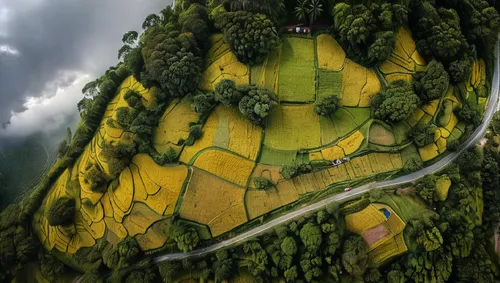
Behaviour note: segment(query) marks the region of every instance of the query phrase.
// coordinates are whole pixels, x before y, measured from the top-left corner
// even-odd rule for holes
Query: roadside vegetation
[[[146,18],[141,30],[124,33],[117,64],[82,89],[84,97],[78,104],[81,120],[75,132],[68,134],[58,147],[58,160],[33,191],[19,203],[9,205],[0,215],[0,281],[9,282],[27,270],[53,283],[73,269],[86,274],[86,282],[177,282],[191,279],[239,282],[331,282],[492,282],[499,278],[497,258],[490,257],[491,240],[500,217],[498,204],[500,115],[495,114],[485,145],[465,151],[455,164],[411,186],[393,191],[374,191],[353,202],[329,205],[323,209],[280,226],[265,235],[199,259],[153,264],[152,257],[162,253],[191,251],[229,237],[294,208],[343,191],[351,185],[392,178],[419,170],[457,148],[480,123],[489,99],[500,19],[498,11],[486,0],[442,1],[361,1],[291,0],[178,0],[176,4]]]

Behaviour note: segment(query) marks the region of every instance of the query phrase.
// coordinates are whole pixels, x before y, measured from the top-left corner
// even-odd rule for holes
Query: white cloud
[[[0,55],[3,54],[15,56],[17,56],[19,55],[19,51],[7,45],[0,45]]]
[[[0,129],[0,137],[21,137],[30,135],[39,132],[50,134],[55,133],[63,127],[67,126],[68,118],[74,117],[78,112],[76,106],[78,102],[83,97],[81,90],[85,84],[89,81],[90,76],[86,74],[76,73],[72,72],[71,75],[75,76],[74,81],[67,87],[58,87],[54,93],[49,91],[53,86],[51,83],[47,84],[47,91],[44,91],[43,95],[36,97],[32,96],[27,98],[24,104],[25,111],[17,113],[12,113],[9,125],[4,129]]]

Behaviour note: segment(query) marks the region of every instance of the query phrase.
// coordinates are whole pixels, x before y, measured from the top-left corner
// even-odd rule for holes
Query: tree
[[[125,262],[127,263],[132,261],[140,252],[141,251],[139,246],[135,238],[131,237],[127,237],[121,241],[117,244],[117,250],[120,257],[120,261]]]
[[[436,182],[437,178],[435,175],[428,175],[424,177],[423,181],[417,184],[415,188],[416,191],[419,195],[423,199],[429,204],[432,205],[435,197],[436,186]]]
[[[74,199],[69,197],[60,197],[53,202],[49,207],[47,211],[46,215],[49,225],[54,226],[65,225],[72,221],[74,216],[76,203]]]
[[[266,269],[268,264],[268,256],[266,252],[262,247],[257,241],[251,241],[243,244],[243,252],[244,254],[242,259],[240,262],[240,266],[247,266],[248,270],[256,277],[258,277],[262,275]]]
[[[123,43],[129,45],[134,45],[138,38],[138,33],[135,31],[129,31],[123,35],[122,40]]]
[[[275,184],[269,179],[261,177],[253,177],[252,180],[254,184],[256,189],[266,190],[272,188],[276,186],[276,184]]]
[[[337,39],[350,58],[363,65],[374,66],[388,59],[392,52],[394,46],[395,38],[394,31],[404,24],[407,20],[408,10],[404,5],[385,3],[381,5],[373,3],[369,8],[362,4],[352,5],[345,3],[337,3],[333,9],[334,25],[332,30],[333,34]]]
[[[264,88],[260,88],[252,85],[253,86],[249,86],[244,90],[245,94],[239,103],[239,109],[241,113],[252,121],[256,124],[262,124],[264,119],[267,117],[272,108],[278,104],[276,100],[275,96],[273,92],[269,90]]]
[[[172,280],[174,276],[181,268],[179,262],[170,262],[166,261],[168,262],[162,262],[158,265],[159,267],[159,272],[165,283],[172,282]]]
[[[437,128],[437,126],[433,124],[431,124],[421,129],[415,128],[411,134],[413,138],[414,143],[419,147],[423,147],[429,144],[434,142],[434,139]]]
[[[327,116],[332,114],[336,111],[341,107],[341,103],[340,99],[336,96],[332,95],[330,96],[323,97],[316,101],[315,106],[315,110],[318,115]]]
[[[408,82],[401,80],[389,83],[387,89],[382,91],[376,95],[372,103],[375,118],[380,119],[387,122],[391,122],[395,123],[409,118],[419,103],[419,97],[414,93],[413,88]]]
[[[317,251],[319,248],[322,242],[322,234],[321,230],[319,226],[313,223],[306,223],[300,230],[300,237],[302,242],[305,246],[308,251],[313,252]]]
[[[58,148],[58,158],[61,158],[65,156],[68,150],[68,144],[67,140],[64,140],[60,142]]]
[[[367,253],[368,251],[368,247],[361,236],[355,235],[357,236],[351,236],[345,240],[343,249],[342,258],[342,264],[347,272],[357,278],[362,278],[365,271],[368,266],[368,257]]]
[[[321,0],[310,0],[308,10],[307,9],[309,20],[309,26],[312,26],[313,24],[323,11],[323,4]]]
[[[51,282],[53,282],[63,274],[65,273],[66,269],[65,265],[63,264],[51,255],[47,254],[43,256],[42,257],[40,265],[40,271],[42,276],[46,279]]]
[[[440,98],[448,88],[449,84],[449,78],[448,74],[444,68],[443,64],[433,59],[426,67],[423,72],[417,72],[414,76],[414,85],[415,91],[423,102],[428,102],[434,99]]]
[[[284,271],[284,277],[287,283],[288,282],[295,282],[295,281],[298,277],[298,271],[296,266],[294,266]]]
[[[262,63],[272,49],[276,48],[279,42],[279,38],[278,33],[272,21],[265,14],[254,14],[250,12],[242,11],[230,12],[224,13],[217,17],[215,21],[215,26],[219,29],[223,31],[225,41],[229,43],[231,49],[241,62],[252,65]]]
[[[285,255],[292,256],[296,254],[298,249],[295,241],[294,238],[290,237],[286,237],[281,244],[281,249]]]
[[[439,249],[428,252],[413,252],[409,254],[407,259],[405,275],[416,283],[434,282],[439,283],[447,282],[452,272],[452,254],[444,247],[440,247]]]
[[[171,227],[169,232],[177,244],[178,249],[183,252],[187,252],[192,250],[198,245],[199,241],[199,236],[197,231],[194,227],[190,227],[186,225],[182,224],[174,223]]]
[[[223,280],[227,279],[232,275],[232,271],[234,268],[233,259],[229,258],[229,256],[227,250],[220,250],[216,252],[216,260],[213,264],[214,273],[216,278],[216,280]]]
[[[216,104],[214,94],[210,92],[211,93],[200,93],[196,95],[193,97],[193,101],[191,105],[191,109],[196,112],[202,114],[207,114],[214,108]]]
[[[448,69],[449,77],[450,75],[450,80],[454,83],[458,83],[467,81],[471,75],[473,62],[473,58],[467,54],[464,55],[464,56],[459,59],[453,61],[449,64]]]
[[[145,56],[145,68],[146,66],[145,78],[150,80],[159,84],[163,91],[167,94],[174,97],[182,97],[187,94],[195,91],[199,82],[201,73],[202,61],[196,42],[192,34],[182,34],[176,38],[166,37],[160,44],[156,44],[150,56]],[[143,49],[143,56],[146,51],[145,46]],[[149,40],[155,40],[153,37]]]
[[[238,89],[235,82],[232,80],[226,79],[222,79],[217,85],[214,92],[215,100],[227,106],[234,106],[238,104],[241,99],[243,95]]]
[[[495,134],[500,135],[500,111],[498,111],[494,113],[491,121],[491,127],[495,133]]]
[[[314,253],[309,251],[305,251],[301,256],[300,261],[300,265],[304,275],[306,282],[312,282],[318,278],[322,275],[322,268],[323,262],[322,258],[318,253]]]
[[[145,19],[142,25],[142,29],[145,30],[146,30],[151,27],[158,25],[161,21],[160,17],[158,15],[154,14],[149,14]]]

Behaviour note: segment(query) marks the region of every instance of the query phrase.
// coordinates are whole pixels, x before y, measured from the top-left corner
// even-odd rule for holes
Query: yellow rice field
[[[346,57],[346,53],[338,43],[331,35],[327,34],[321,34],[316,38],[317,52],[317,56],[318,68],[323,69],[334,71],[339,71],[343,68]]]
[[[230,183],[201,170],[195,168],[192,174],[187,188],[183,198],[183,202],[180,209],[180,216],[185,219],[197,222],[198,223],[207,225],[214,237],[226,232],[244,223],[248,220],[246,216],[244,200],[245,189],[234,185]]]
[[[361,132],[361,131],[358,130],[351,135],[338,143],[338,146],[341,147],[346,155],[349,155],[355,152],[359,149],[365,138]]]
[[[201,153],[194,162],[194,166],[204,170],[240,186],[246,186],[248,179],[256,163],[227,152],[216,150],[206,150]]]

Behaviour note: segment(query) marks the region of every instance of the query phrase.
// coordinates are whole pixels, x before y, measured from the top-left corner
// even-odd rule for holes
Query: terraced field
[[[175,150],[180,162],[163,166],[157,165],[149,155],[137,154],[116,182],[112,182],[104,193],[94,193],[85,175],[95,165],[109,175],[109,166],[101,154],[103,143],[128,143],[135,137],[107,119],[116,117],[117,108],[128,107],[123,95],[130,89],[138,90],[147,109],[155,105],[151,93],[131,77],[121,85],[117,95],[109,105],[98,132],[71,169],[66,171],[54,185],[35,218],[36,232],[47,248],[72,253],[83,247],[93,246],[102,237],[112,244],[128,236],[135,237],[143,250],[154,250],[162,247],[168,240],[166,235],[173,217],[207,228],[212,237],[216,237],[259,217],[323,191],[339,183],[345,184],[373,177],[398,173],[410,161],[431,161],[446,152],[448,140],[461,138],[466,127],[452,111],[467,101],[480,105],[488,101],[484,89],[484,62],[476,61],[469,85],[451,86],[443,96],[416,110],[409,119],[392,126],[371,117],[371,99],[390,81],[398,79],[412,79],[412,74],[426,66],[419,55],[409,32],[402,28],[398,33],[396,47],[390,60],[375,69],[368,69],[350,60],[332,37],[324,34],[313,38],[286,37],[279,48],[271,52],[262,64],[250,67],[238,62],[221,35],[213,35],[199,89],[206,92],[212,91],[221,79],[232,79],[238,84],[253,84],[272,89],[280,100],[280,104],[272,110],[263,127],[253,124],[235,108],[219,105],[205,118],[190,110],[191,96],[172,99],[155,130],[153,144],[160,154]],[[404,214],[391,205],[381,204],[372,208],[376,212],[383,208],[391,211],[393,218],[380,220],[380,215],[374,212],[368,217],[386,228],[369,227],[384,232],[386,236],[372,241],[372,260],[382,262],[392,254],[404,252],[405,248],[401,232],[404,227]],[[74,224],[56,228],[48,225],[44,212],[54,200],[68,194],[77,200],[77,216]],[[314,110],[314,101],[330,94],[341,98],[343,106],[331,116],[318,116]],[[432,123],[437,126],[434,143],[418,149],[409,137],[412,129],[425,127]],[[289,179],[283,178],[283,166],[309,162],[316,165],[311,172]],[[192,123],[203,123],[202,136],[191,145],[185,145]],[[269,179],[275,186],[267,189],[258,189],[252,180],[256,177]],[[351,161],[334,167],[330,161],[349,156]],[[359,220],[351,220],[353,232]]]

